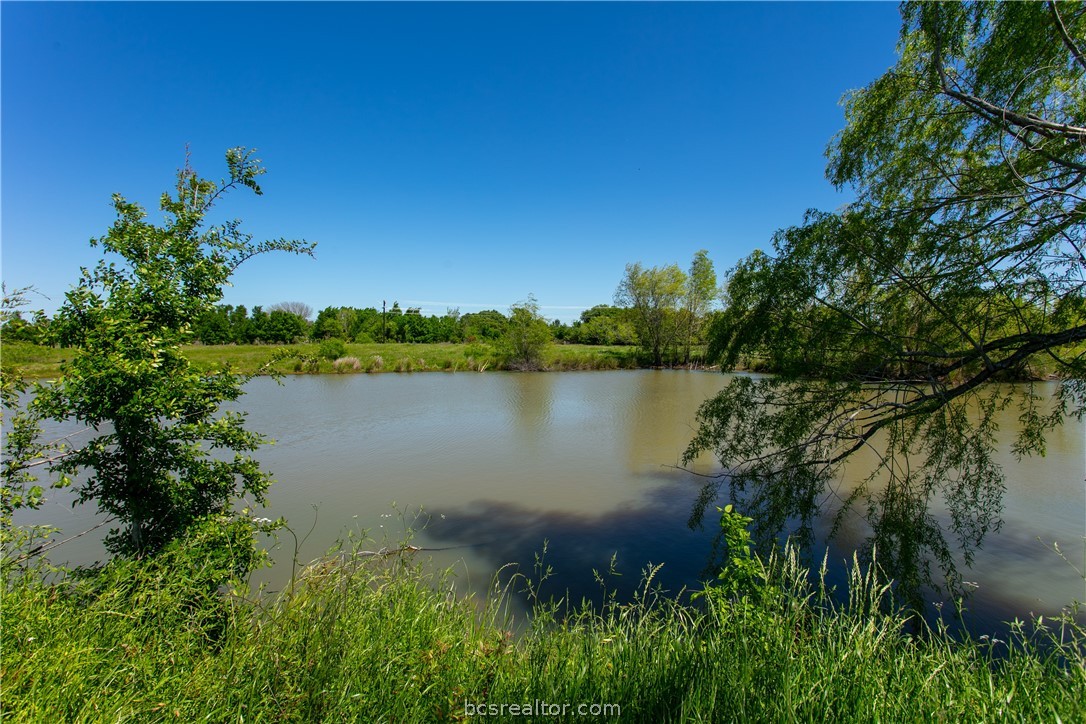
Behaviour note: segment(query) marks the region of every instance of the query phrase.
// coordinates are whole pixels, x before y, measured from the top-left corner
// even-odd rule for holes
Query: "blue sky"
[[[251,260],[236,274],[223,302],[248,306],[298,299],[318,310],[329,305],[380,306],[382,299],[440,314],[450,305],[467,312],[506,307],[534,293],[546,317],[570,320],[588,306],[610,302],[627,263],[688,265],[695,251],[705,247],[720,274],[757,247],[767,248],[774,229],[798,223],[807,208],[833,209],[850,200],[824,180],[825,146],[845,122],[839,101],[846,91],[865,86],[893,64],[900,19],[892,3],[551,4],[39,3],[4,2],[0,6],[2,275],[8,286],[34,285],[46,295],[32,306],[54,310],[80,272],[99,257],[87,240],[104,234],[113,219],[110,197],[115,191],[144,204],[153,220],[188,146],[195,170],[216,180],[224,174],[223,152],[233,146],[255,147],[267,168],[263,198],[239,191],[220,205],[221,216],[241,219],[256,239],[286,237],[318,241],[316,259],[272,255]]]

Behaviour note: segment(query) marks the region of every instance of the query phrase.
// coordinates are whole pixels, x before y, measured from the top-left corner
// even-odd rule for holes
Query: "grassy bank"
[[[738,601],[712,596],[703,612],[684,608],[647,587],[636,601],[597,612],[563,607],[539,608],[528,634],[512,638],[502,602],[523,579],[495,588],[486,601],[464,601],[451,593],[445,578],[428,574],[404,553],[386,557],[348,555],[306,569],[288,594],[256,601],[200,586],[199,562],[165,558],[151,564],[113,563],[91,583],[46,585],[33,575],[8,582],[3,600],[2,708],[9,721],[456,721],[483,705],[501,721],[513,720],[510,705],[570,705],[555,721],[606,720],[637,721],[899,721],[1082,720],[1086,715],[1086,677],[1082,630],[1047,626],[1009,641],[954,641],[937,630],[921,638],[907,634],[903,617],[878,613],[883,589],[869,576],[853,570],[850,604],[833,606],[827,591],[790,560],[779,562],[763,592]],[[613,708],[576,710],[594,704]]]
[[[358,361],[357,369],[351,361],[334,366],[332,360],[319,357],[319,344],[306,343],[286,346],[268,345],[194,345],[185,348],[185,353],[198,367],[209,368],[214,365],[229,364],[242,373],[256,373],[286,350],[294,350],[301,358],[285,359],[273,363],[269,367],[283,374],[446,371],[473,371],[502,369],[502,361],[493,346],[484,344],[403,344],[391,343],[347,344],[345,358]],[[600,346],[551,344],[544,353],[544,368],[551,370],[602,370],[635,368],[641,366],[637,348],[627,346]],[[71,357],[72,350],[46,347],[20,342],[4,343],[0,352],[4,365],[18,365],[27,377],[48,378],[58,376],[61,362]]]

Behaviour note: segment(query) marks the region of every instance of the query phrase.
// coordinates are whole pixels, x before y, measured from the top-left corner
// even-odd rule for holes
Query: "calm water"
[[[591,570],[607,571],[613,555],[620,574],[610,585],[628,593],[647,563],[666,563],[656,578],[671,590],[697,584],[710,553],[713,520],[707,515],[705,530],[691,530],[685,525],[702,481],[695,474],[675,469],[690,438],[697,406],[724,386],[729,378],[714,372],[628,371],[540,374],[486,373],[324,376],[252,381],[239,407],[249,413],[249,426],[278,440],[258,457],[276,477],[265,516],[285,515],[300,538],[313,527],[299,555],[304,562],[317,557],[348,532],[365,530],[381,544],[398,542],[405,524],[399,510],[427,525],[413,542],[421,547],[449,549],[428,553],[439,566],[453,566],[462,589],[485,589],[497,567],[518,561],[526,574],[547,540],[546,561],[556,572],[548,583],[550,594],[568,591],[574,600],[599,593]],[[1040,542],[1057,542],[1081,569],[1086,525],[1084,424],[1072,420],[1050,433],[1048,456],[1016,462],[1008,452],[1004,458],[1008,479],[1003,530],[990,536],[965,577],[981,585],[968,605],[980,626],[1031,612],[1050,613],[1074,599],[1086,599],[1082,578]],[[93,526],[93,513],[60,492],[41,516],[73,533]],[[54,560],[87,563],[103,555],[93,535],[58,548]],[[847,527],[830,547],[830,559],[844,559],[866,532],[860,523]],[[272,587],[281,586],[290,571],[285,565],[262,575]],[[694,473],[716,473],[713,459],[698,460]],[[1002,426],[1009,441],[1015,420],[1010,413]],[[293,544],[275,553],[282,562],[290,559]],[[858,474],[865,461],[858,460],[845,472]]]

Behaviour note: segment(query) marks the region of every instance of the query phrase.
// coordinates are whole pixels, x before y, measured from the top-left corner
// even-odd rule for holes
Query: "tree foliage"
[[[537,370],[543,366],[543,353],[552,336],[551,328],[540,314],[538,305],[534,297],[530,295],[528,300],[514,305],[510,309],[510,315],[503,335],[499,341],[498,348],[499,352],[505,359],[508,366],[521,370]]]
[[[225,154],[230,178],[217,184],[200,177],[188,166],[179,171],[174,195],[162,194],[160,205],[166,217],[162,226],[148,222],[143,208],[116,195],[112,198],[118,218],[105,236],[91,241],[114,259],[103,258],[92,270],[84,268],[78,284],[69,294],[52,327],[59,341],[77,350],[54,385],[40,391],[34,407],[53,419],[77,421],[102,433],[61,459],[53,468],[62,475],[80,475],[79,500],[91,501],[121,524],[106,540],[113,551],[137,554],[153,552],[209,517],[228,515],[237,488],[260,503],[271,479],[249,455],[265,438],[244,428],[242,414],[218,412],[221,403],[238,399],[244,379],[223,368],[204,374],[194,369],[180,348],[194,339],[192,322],[213,309],[234,269],[253,256],[272,251],[311,254],[313,244],[283,239],[254,243],[235,220],[208,226],[206,216],[224,195],[243,186],[260,195],[257,179],[265,171],[249,150],[237,148]]]
[[[708,256],[707,250],[699,250],[694,257],[686,277],[685,295],[683,301],[683,336],[684,340],[683,363],[688,364],[691,358],[691,347],[701,331],[702,325],[719,293],[714,265]]]
[[[64,455],[67,448],[64,440],[43,440],[42,435],[42,418],[40,412],[26,405],[31,386],[23,377],[21,370],[4,359],[0,364],[0,419],[4,427],[2,454],[0,458],[0,573],[6,575],[8,567],[20,559],[26,559],[55,532],[55,527],[47,525],[17,525],[15,519],[18,511],[39,509],[45,500],[45,490],[40,483],[39,474],[50,461]],[[29,303],[29,297],[35,290],[31,287],[9,289],[4,284],[0,294],[0,334],[6,343],[11,341],[10,333],[12,325],[22,321],[21,309]]]
[[[993,456],[996,413],[1014,406],[1021,422],[1015,453],[1044,452],[1044,433],[1068,413],[1083,414],[1086,325],[1083,180],[1086,175],[1086,7],[1063,3],[905,3],[898,64],[872,84],[845,97],[847,124],[830,145],[828,175],[837,186],[854,188],[858,199],[839,214],[809,212],[802,225],[777,232],[772,256],[756,251],[728,276],[726,309],[712,326],[710,353],[728,366],[754,358],[780,374],[768,379],[738,378],[699,411],[700,427],[686,460],[710,449],[726,465],[732,493],[749,497],[747,507],[767,534],[798,518],[809,535],[811,519],[832,498],[828,485],[847,456],[863,448],[877,449],[883,462],[838,508],[838,524],[849,509],[865,514],[881,561],[910,589],[933,582],[932,557],[953,584],[955,546],[969,559],[988,531],[999,526],[1004,477]],[[1035,392],[984,383],[1054,374],[1064,379],[1053,408]],[[929,507],[941,497],[949,513],[949,529]],[[704,491],[695,520],[715,493],[716,483]]]
[[[641,346],[652,358],[654,366],[661,366],[664,361],[664,355],[675,342],[681,329],[679,310],[686,283],[686,276],[677,265],[645,268],[639,262],[626,265],[625,274],[615,293],[615,303],[620,306],[630,307]]]

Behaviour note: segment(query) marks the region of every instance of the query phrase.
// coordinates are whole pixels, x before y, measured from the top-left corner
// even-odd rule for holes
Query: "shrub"
[[[341,357],[334,360],[332,363],[333,370],[338,373],[341,373],[349,371],[357,371],[361,369],[361,364],[357,357]]]
[[[331,338],[321,342],[318,349],[318,355],[323,358],[331,360],[335,360],[346,356],[347,352],[346,344],[342,340],[335,338]]]

